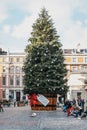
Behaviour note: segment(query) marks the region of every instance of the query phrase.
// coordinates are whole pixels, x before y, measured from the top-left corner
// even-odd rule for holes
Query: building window
[[[76,57],[73,57],[73,62],[76,62]]]
[[[81,70],[84,70],[84,65],[79,66],[81,67]]]
[[[87,66],[84,67],[85,71],[87,71]]]
[[[5,85],[6,85],[6,77],[2,77],[2,84]]]
[[[2,91],[2,97],[5,98],[6,98],[6,92],[4,91]]]
[[[10,58],[10,62],[13,63],[13,58]]]
[[[20,67],[18,66],[16,66],[16,73],[20,73]]]
[[[76,50],[74,49],[71,51],[74,53],[76,53]]]
[[[14,73],[14,66],[11,66],[10,69],[10,73]]]
[[[25,58],[23,58],[23,62],[25,62]]]
[[[17,58],[16,61],[19,62],[20,62],[19,58]]]
[[[72,69],[74,71],[78,71],[78,68],[75,66],[73,66]]]
[[[2,84],[5,85],[6,85],[6,76],[2,77]]]
[[[6,57],[3,57],[3,62],[7,61],[6,60]]]
[[[4,65],[3,67],[3,72],[7,71],[6,70],[6,67]]]
[[[14,83],[14,77],[12,76],[10,76],[10,85],[13,85]]]
[[[85,72],[86,70],[87,72],[87,66],[82,65],[81,68],[81,70]]]
[[[16,76],[16,85],[20,85],[20,76]]]
[[[87,63],[87,57],[85,57],[85,63]]]

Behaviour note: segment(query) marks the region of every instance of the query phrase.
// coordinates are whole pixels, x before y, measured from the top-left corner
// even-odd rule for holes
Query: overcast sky
[[[11,52],[24,52],[24,50],[28,42],[27,42],[31,32],[33,24],[38,17],[38,12],[39,14],[41,10],[44,6],[48,11],[49,16],[50,15],[53,20],[55,28],[56,28],[57,32],[60,37],[60,40],[63,46],[63,48],[76,48],[77,44],[80,43],[80,47],[83,48],[87,48],[86,46],[87,44],[87,0],[0,0],[0,48],[3,48],[4,50],[8,50]]]

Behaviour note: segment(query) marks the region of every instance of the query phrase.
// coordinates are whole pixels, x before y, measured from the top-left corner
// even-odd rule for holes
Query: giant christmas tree
[[[26,50],[26,58],[23,69],[24,73],[25,73],[24,78],[24,84],[25,86],[24,91],[27,93],[35,93],[33,92],[46,94],[49,93],[56,93],[62,95],[66,94],[67,90],[66,81],[67,83],[66,76],[67,73],[64,62],[64,58],[62,48],[61,50],[62,45],[59,40],[59,37],[53,23],[51,18],[45,8],[43,8],[40,13],[39,16],[35,22],[32,27],[31,37],[29,39],[29,43],[26,47],[25,52]]]

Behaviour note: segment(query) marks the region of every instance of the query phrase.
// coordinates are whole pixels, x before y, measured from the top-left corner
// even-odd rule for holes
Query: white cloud
[[[22,38],[28,35],[26,34],[29,33],[30,35],[31,27],[35,21],[38,16],[38,14],[40,11],[42,7],[46,7],[49,12],[49,16],[50,14],[52,18],[54,23],[55,23],[55,25],[59,27],[60,25],[60,31],[62,26],[63,27],[62,25],[66,25],[64,24],[67,23],[69,19],[71,11],[71,10],[70,6],[66,4],[61,2],[61,0],[57,1],[57,0],[54,1],[56,2],[52,1],[50,3],[50,0],[47,1],[45,0],[46,1],[42,0],[43,1],[38,0],[36,1],[32,0],[28,5],[27,3],[26,10],[28,10],[32,13],[30,17],[25,18],[20,25],[15,25],[15,27],[13,29],[12,36],[19,38]],[[45,4],[42,4],[43,3]],[[64,10],[61,10],[62,9]]]
[[[87,18],[85,21],[85,24],[87,24]]]
[[[87,35],[86,37],[87,31],[87,27],[83,27],[81,24],[77,23],[73,24],[72,23],[71,27],[70,27],[66,30],[65,31],[63,35],[62,41],[64,46],[63,48],[76,48],[77,44],[80,43],[80,47],[82,48],[86,48],[86,46],[87,42],[86,44],[87,39]]]
[[[8,18],[8,14],[7,13],[4,5],[2,4],[0,4],[0,23],[4,21],[4,20]]]
[[[4,25],[2,30],[3,30],[4,33],[10,33],[10,26],[8,25]]]
[[[11,35],[14,37],[21,39],[21,38],[25,38],[26,39],[29,35],[32,29],[32,25],[33,17],[31,16],[32,17],[27,17],[23,20],[25,21],[21,21],[23,22],[17,26],[16,24],[13,28],[13,31]]]

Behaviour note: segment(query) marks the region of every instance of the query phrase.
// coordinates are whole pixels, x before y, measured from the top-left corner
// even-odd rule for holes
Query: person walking
[[[16,101],[14,101],[14,107],[16,107]]]

